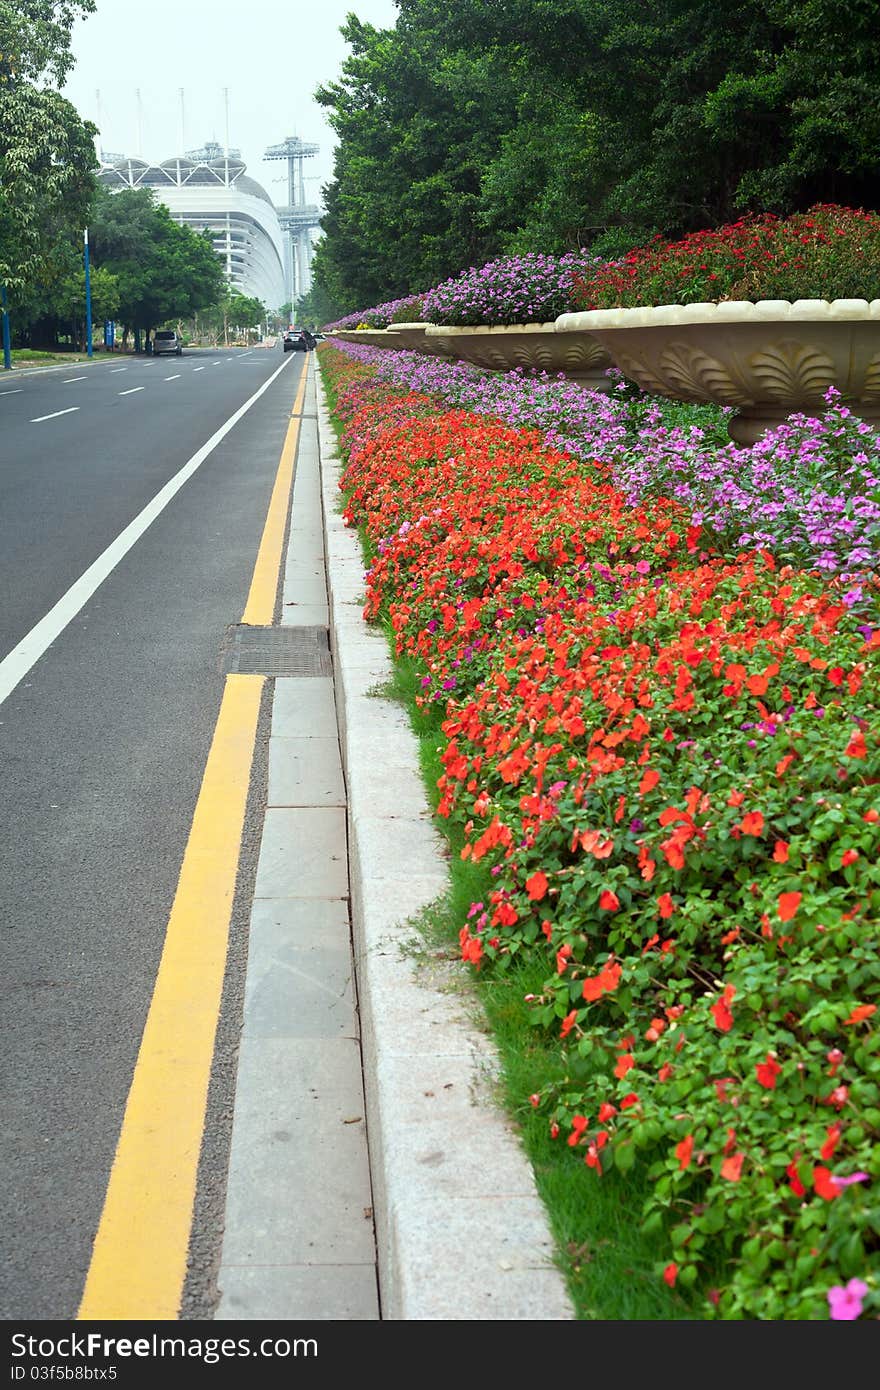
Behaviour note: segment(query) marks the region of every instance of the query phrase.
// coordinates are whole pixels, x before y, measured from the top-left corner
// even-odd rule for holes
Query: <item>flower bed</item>
[[[381,379],[399,387],[434,393],[449,403],[492,414],[512,424],[540,428],[546,441],[586,461],[599,457],[609,462],[614,484],[634,506],[650,496],[672,496],[729,551],[748,545],[768,548],[780,559],[854,577],[844,596],[848,605],[861,601],[857,571],[876,567],[880,556],[880,437],[832,396],[822,417],[793,417],[749,450],[718,444],[724,432],[724,413],[714,408],[684,409],[621,387],[611,398],[583,391],[568,384],[511,373],[488,376],[460,363],[446,363],[403,352],[374,352],[368,349],[352,349]]]
[[[420,310],[421,300],[419,296],[406,296],[366,309],[356,311],[325,325],[326,331],[353,329],[364,327],[379,329],[386,329],[390,323],[416,321],[421,317]]]
[[[626,255],[620,263],[600,267],[591,274],[579,276],[575,297],[578,309],[588,309],[718,302],[722,300],[812,300],[859,299],[870,301],[880,298],[880,214],[833,205],[816,205],[807,212],[783,219],[770,215],[749,217],[717,229],[694,233],[674,243],[660,237]]]
[[[528,1002],[535,1024],[560,1038],[568,1061],[565,1081],[530,1096],[559,1143],[594,1171],[647,1167],[653,1185],[644,1220],[669,1232],[669,1254],[657,1278],[707,1289],[707,1317],[850,1318],[880,1310],[880,1180],[876,922],[880,906],[877,583],[866,573],[858,603],[846,603],[840,583],[775,561],[767,550],[724,551],[678,500],[657,494],[634,506],[615,484],[611,468],[547,446],[546,437],[371,380],[362,364],[337,401],[345,425],[347,522],[364,527],[376,555],[368,576],[367,617],[388,615],[399,654],[412,657],[421,673],[420,707],[444,711],[439,812],[464,838],[463,857],[486,868],[488,889],[461,926],[461,952],[478,970],[505,971],[513,960],[544,959],[546,983]],[[353,357],[322,348],[321,363],[341,388]]]
[[[558,257],[528,253],[501,259],[470,269],[426,292],[422,300],[422,317],[431,323],[452,326],[529,324],[552,322],[558,315],[579,306],[575,289],[581,277],[592,274],[606,262],[581,253],[571,253]]]

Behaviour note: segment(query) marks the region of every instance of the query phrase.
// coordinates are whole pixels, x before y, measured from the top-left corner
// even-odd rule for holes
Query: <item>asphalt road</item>
[[[0,1230],[0,1317],[9,1320],[67,1320],[76,1316],[194,808],[223,692],[224,640],[243,613],[294,395],[306,357],[271,349],[184,352],[182,357],[100,360],[70,368],[0,373],[0,930],[2,934],[2,1021],[0,1025]],[[279,374],[146,526],[143,509],[279,368]],[[221,1025],[215,1105],[223,1109],[233,1073],[234,1018]],[[245,834],[242,880],[252,871],[263,806],[257,777]],[[142,532],[112,567],[100,557],[140,516]],[[207,1151],[219,1188],[225,1159],[222,1124]],[[95,591],[78,611],[70,593],[96,563]],[[49,640],[37,625],[60,603],[62,628]],[[232,957],[242,959],[243,917],[237,908]],[[237,1008],[234,972],[224,995],[226,1010]]]

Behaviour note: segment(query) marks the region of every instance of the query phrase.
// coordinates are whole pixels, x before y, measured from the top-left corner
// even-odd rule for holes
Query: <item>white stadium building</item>
[[[285,301],[285,238],[275,206],[261,184],[246,175],[246,167],[236,149],[227,153],[216,143],[153,166],[142,159],[103,155],[99,178],[109,189],[150,188],[175,219],[199,232],[207,228],[226,266],[227,278],[242,294],[259,299],[270,312],[278,309]]]

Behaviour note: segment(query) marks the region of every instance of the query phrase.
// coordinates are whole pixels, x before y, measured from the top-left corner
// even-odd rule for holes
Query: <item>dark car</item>
[[[283,336],[283,348],[285,352],[289,350],[307,350],[307,339],[305,330],[291,327],[286,330]]]

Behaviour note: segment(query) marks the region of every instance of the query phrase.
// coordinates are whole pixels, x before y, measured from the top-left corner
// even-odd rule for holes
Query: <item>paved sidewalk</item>
[[[363,621],[364,579],[359,543],[339,515],[339,460],[312,354],[296,466],[281,624],[329,631],[333,675],[276,677],[270,739],[268,800],[253,904],[217,1319],[562,1320],[575,1316],[561,1276],[552,1264],[553,1246],[530,1166],[491,1094],[498,1067],[462,968],[453,962],[429,971],[412,957],[412,921],[448,884],[444,845],[434,828],[419,770],[415,740],[402,706],[377,694],[393,670],[385,639]]]

